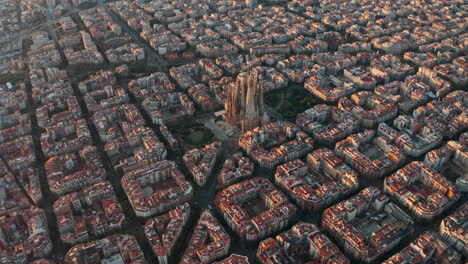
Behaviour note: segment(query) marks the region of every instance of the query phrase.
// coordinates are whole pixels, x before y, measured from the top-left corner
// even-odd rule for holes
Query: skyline
[[[91,263],[227,264],[404,263],[465,263],[468,259],[467,225],[468,211],[468,2],[464,0],[385,0],[0,0],[0,197],[0,263],[66,264]]]

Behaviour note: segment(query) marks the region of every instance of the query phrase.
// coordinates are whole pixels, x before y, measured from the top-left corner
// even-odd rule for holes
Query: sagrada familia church
[[[228,123],[233,126],[240,126],[243,132],[251,130],[259,126],[261,126],[271,123],[268,116],[264,109],[263,89],[259,82],[260,74],[257,70],[253,69],[239,74],[236,81],[236,85],[230,86],[225,103],[225,109],[226,111],[225,118]]]

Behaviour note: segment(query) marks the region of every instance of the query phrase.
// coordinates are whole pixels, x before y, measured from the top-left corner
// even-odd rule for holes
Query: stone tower
[[[236,85],[230,86],[228,92],[225,104],[226,114],[226,120],[230,125],[235,126],[240,125],[243,132],[253,129],[258,126],[264,125],[269,123],[269,119],[264,109],[263,94],[263,89],[259,82],[260,74],[256,68],[239,74],[236,81]]]

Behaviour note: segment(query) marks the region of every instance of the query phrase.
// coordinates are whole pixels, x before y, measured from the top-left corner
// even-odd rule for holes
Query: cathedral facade
[[[270,122],[269,118],[264,109],[263,89],[259,82],[260,74],[255,69],[247,72],[243,72],[239,74],[236,81],[236,85],[231,86],[228,91],[227,97],[225,103],[225,108],[226,112],[225,117],[228,123],[233,126],[240,126],[243,132],[251,130],[256,127],[268,124]]]

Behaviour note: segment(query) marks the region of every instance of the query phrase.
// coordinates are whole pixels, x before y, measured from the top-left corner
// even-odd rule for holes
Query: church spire
[[[225,104],[226,112],[226,120],[231,126],[236,126],[240,123],[242,130],[247,131],[264,124],[268,122],[268,117],[264,111],[263,90],[259,82],[260,75],[258,69],[253,69],[247,68],[247,71],[239,74],[236,81],[236,86],[231,86],[229,89]]]

